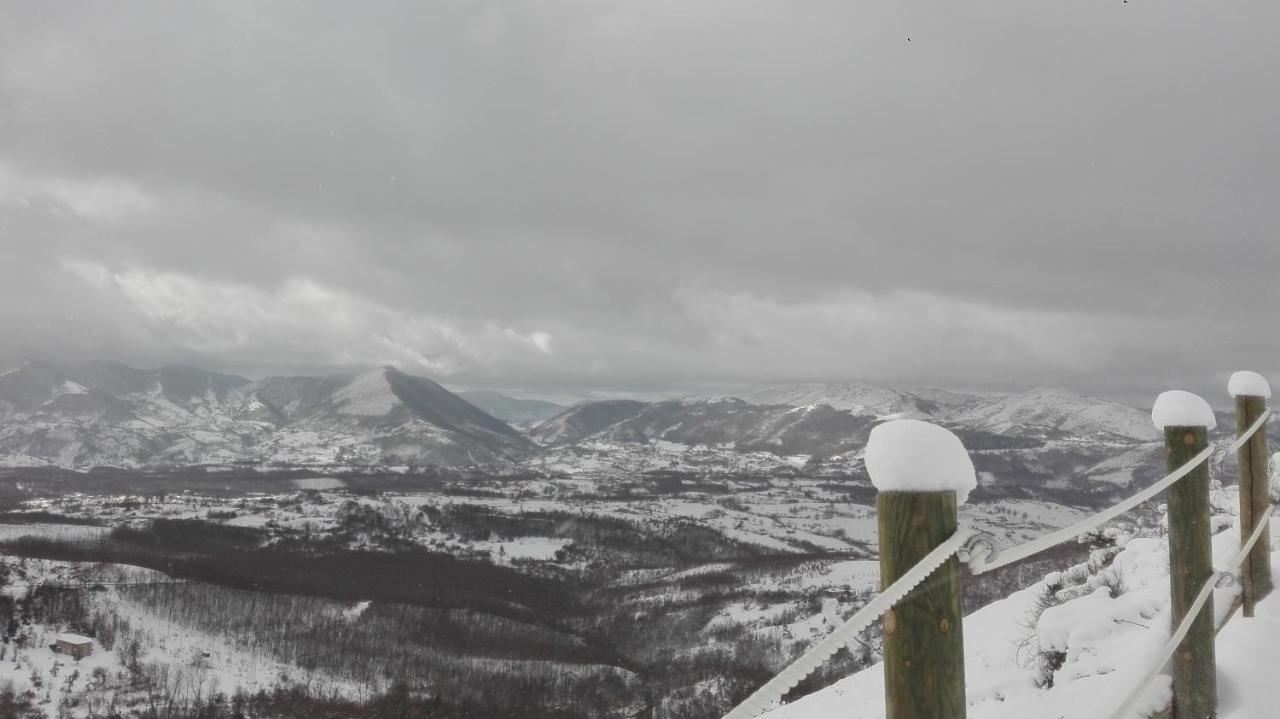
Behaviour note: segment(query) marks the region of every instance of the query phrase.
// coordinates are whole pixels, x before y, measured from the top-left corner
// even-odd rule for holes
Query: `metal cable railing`
[[[1249,428],[1224,448],[1208,447],[1154,484],[1075,524],[1006,550],[999,550],[991,536],[968,528],[961,528],[840,626],[798,658],[726,715],[723,719],[753,719],[783,698],[786,694],[904,597],[954,554],[967,563],[974,574],[985,573],[1027,558],[1094,530],[1172,486],[1219,452],[1231,453],[1241,449],[1264,425],[1271,412],[1266,409]],[[1215,587],[1226,577],[1234,578],[1229,572],[1217,571],[1209,578],[1171,640],[1162,651],[1160,660],[1114,714],[1113,719],[1121,717],[1161,670],[1189,629]],[[1270,522],[1262,522],[1227,568],[1238,568]]]

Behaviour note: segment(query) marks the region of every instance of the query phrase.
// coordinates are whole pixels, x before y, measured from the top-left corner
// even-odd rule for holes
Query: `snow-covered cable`
[[[1139,697],[1151,682],[1162,672],[1165,665],[1172,656],[1187,634],[1222,576],[1225,572],[1214,572],[1206,581],[1190,607],[1186,615],[1173,634],[1171,638],[1161,650],[1149,671],[1135,687],[1120,706],[1110,715],[1111,719],[1125,719]]]
[[[974,574],[981,574],[1016,562],[1073,539],[1098,527],[1148,500],[1186,476],[1196,467],[1210,458],[1217,450],[1211,445],[1179,468],[1151,486],[1094,515],[1065,528],[1040,537],[1007,550],[1001,550],[993,557],[980,558],[969,564]],[[1248,441],[1260,428],[1271,413],[1267,409],[1250,428],[1225,449],[1227,453],[1235,452]]]
[[[923,558],[909,570],[840,626],[812,647],[726,715],[723,719],[753,719],[778,702],[794,687],[848,644],[858,634],[906,596],[954,554],[961,550],[975,533],[967,528],[961,528]]]
[[[1166,664],[1183,640],[1216,586],[1225,578],[1234,579],[1232,572],[1242,564],[1269,525],[1269,519],[1274,505],[1267,507],[1264,521],[1260,522],[1248,539],[1226,565],[1225,570],[1214,572],[1204,584],[1183,620],[1159,654],[1158,658],[1116,711],[1112,713],[1111,719],[1123,719],[1146,688],[1163,670]]]
[[[1228,453],[1235,452],[1241,448],[1264,424],[1271,413],[1271,409],[1267,409],[1259,416],[1257,420],[1226,449]]]
[[[1241,566],[1263,533],[1269,526],[1270,518],[1275,505],[1268,505],[1263,515],[1263,520],[1254,529],[1248,540],[1243,544],[1238,552],[1229,562],[1224,569],[1227,571],[1233,571]]]
[[[1007,550],[1000,549],[996,557],[969,565],[974,574],[984,573],[1021,560],[1073,539],[1094,529],[1148,500],[1181,479],[1213,454],[1214,449],[1210,446],[1157,483],[1102,511],[1065,528],[1040,537]]]

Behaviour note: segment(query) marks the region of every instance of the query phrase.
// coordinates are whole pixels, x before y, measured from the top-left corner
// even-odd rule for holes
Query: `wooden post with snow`
[[[871,433],[866,450],[866,467],[874,485],[878,488],[877,507],[882,590],[892,584],[957,530],[957,507],[975,484],[975,473],[967,452],[954,434],[938,426],[913,420],[896,420],[876,426]],[[959,560],[953,555],[894,607],[885,612],[883,630],[886,719],[965,719],[966,707],[963,634]]]
[[[1176,628],[1181,623],[1203,586],[1213,574],[1210,521],[1209,474],[1207,462],[1203,462],[1169,489],[1168,508],[1172,626]],[[1211,595],[1172,658],[1174,716],[1178,719],[1211,719],[1217,714],[1214,607]],[[1208,430],[1217,425],[1212,410],[1206,401],[1190,392],[1173,391],[1160,394],[1153,409],[1153,420],[1165,433],[1167,471],[1173,472],[1206,449]]]
[[[1242,545],[1258,525],[1270,521],[1266,508],[1270,505],[1267,428],[1265,423],[1238,451],[1239,526]],[[1266,401],[1271,395],[1269,383],[1262,376],[1252,372],[1238,372],[1233,374],[1228,384],[1228,390],[1235,400],[1237,436],[1243,435],[1266,411]],[[1244,617],[1253,617],[1256,602],[1269,594],[1273,587],[1270,563],[1270,539],[1265,533],[1239,568],[1242,581],[1242,608]]]

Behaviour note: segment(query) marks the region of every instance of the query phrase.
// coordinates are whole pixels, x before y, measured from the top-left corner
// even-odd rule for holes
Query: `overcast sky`
[[[56,4],[10,0],[0,8],[0,365],[28,356],[99,357],[145,366],[179,362],[246,374],[337,371],[388,363],[456,385],[632,391],[720,383],[859,379],[1001,389],[1054,383],[1132,400],[1175,385],[1220,394],[1228,372],[1245,367],[1280,375],[1280,40],[1280,2],[1115,0],[720,0],[343,3],[260,2]]]

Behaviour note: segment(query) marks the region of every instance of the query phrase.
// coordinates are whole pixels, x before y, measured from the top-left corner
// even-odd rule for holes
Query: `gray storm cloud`
[[[145,3],[85,5],[74,15],[35,1],[6,3],[0,27],[0,363],[31,354],[75,354],[151,364],[179,361],[245,373],[333,370],[388,363],[466,384],[589,386],[863,379],[974,385],[1065,383],[1106,394],[1141,396],[1169,384],[1212,387],[1239,366],[1275,373],[1280,343],[1269,329],[1277,302],[1280,97],[1273,92],[1279,7],[1269,3],[1119,2],[581,2],[380,3],[361,7],[291,3]]]

